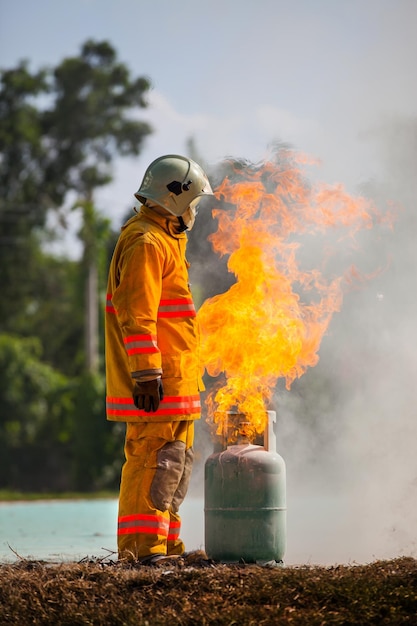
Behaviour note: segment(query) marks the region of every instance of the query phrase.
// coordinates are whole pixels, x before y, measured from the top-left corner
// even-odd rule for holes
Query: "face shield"
[[[198,212],[198,207],[201,197],[199,196],[193,200],[182,215],[181,217],[187,230],[190,231],[194,224],[196,216]]]

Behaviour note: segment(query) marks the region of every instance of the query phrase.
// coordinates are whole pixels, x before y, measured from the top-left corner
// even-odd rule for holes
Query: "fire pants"
[[[126,428],[125,453],[126,460],[122,469],[119,502],[118,525],[118,549],[119,559],[135,560],[154,554],[174,555],[184,553],[185,547],[180,537],[181,519],[178,511],[188,489],[193,460],[194,421],[175,421],[154,423],[127,423]]]

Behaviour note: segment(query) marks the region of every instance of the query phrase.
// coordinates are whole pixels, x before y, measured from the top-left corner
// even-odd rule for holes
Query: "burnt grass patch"
[[[394,560],[378,561],[365,565],[311,566],[289,567],[271,569],[253,565],[216,565],[212,567],[186,566],[179,564],[158,568],[133,566],[112,561],[84,560],[78,563],[49,563],[22,559],[12,564],[0,564],[0,625],[88,625],[119,626],[200,625],[246,625],[287,624],[309,626],[333,624],[348,625],[417,625],[417,559],[403,557]]]

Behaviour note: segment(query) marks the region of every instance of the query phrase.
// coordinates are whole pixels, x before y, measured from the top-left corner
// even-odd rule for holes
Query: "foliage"
[[[36,467],[41,483],[45,472],[52,471],[60,457],[70,436],[71,425],[68,418],[72,411],[72,398],[70,382],[67,378],[41,361],[41,345],[37,338],[24,338],[0,335],[0,367],[2,374],[0,381],[0,392],[3,418],[0,423],[0,458],[2,486],[21,488],[22,484],[36,487],[32,483]],[[55,444],[49,449],[51,441]]]
[[[108,167],[116,153],[126,156],[139,154],[144,139],[151,130],[148,124],[125,116],[125,112],[134,106],[145,107],[146,101],[144,95],[149,87],[148,81],[142,77],[131,81],[127,67],[117,62],[115,50],[106,42],[97,43],[88,40],[83,46],[79,57],[65,59],[54,71],[51,89],[56,96],[54,107],[45,111],[42,116],[43,133],[48,137],[49,161],[45,170],[45,185],[55,190],[58,181],[64,195],[68,189],[74,190],[83,197],[89,197],[92,190],[111,181],[111,175]]]
[[[117,489],[119,481],[124,439],[124,424],[106,422],[105,416],[105,397],[104,378],[87,372],[78,379],[74,395],[74,411],[72,415],[71,464],[71,488],[80,491],[89,491],[93,489]]]
[[[103,357],[102,310],[108,261],[109,220],[100,215],[94,201],[94,191],[112,180],[112,162],[116,156],[138,155],[152,128],[138,118],[138,110],[145,107],[149,81],[142,77],[132,78],[129,69],[117,59],[116,52],[109,43],[89,40],[81,47],[80,54],[63,60],[54,67],[31,72],[27,61],[21,61],[17,67],[0,71],[0,182],[3,192],[0,202],[0,265],[2,277],[0,364],[0,487],[25,490],[85,490],[116,487],[120,468],[121,428],[105,421],[103,358],[98,361],[100,368],[95,375],[88,373],[86,330],[88,321],[97,319],[95,331],[99,354]],[[65,227],[70,206],[82,212],[82,225],[79,235],[84,251],[80,262],[47,254],[44,245],[48,232],[48,217],[51,210]]]
[[[42,165],[47,153],[47,147],[44,142],[42,130],[42,115],[35,103],[36,97],[47,94],[49,90],[47,78],[47,71],[43,69],[34,74],[30,74],[26,62],[22,62],[15,68],[1,72],[0,111],[0,142],[2,157],[0,164],[0,183],[4,192],[2,202],[8,206],[20,209],[28,205],[29,210],[37,208],[33,213],[36,225],[41,225],[45,216],[46,204],[43,190],[44,174],[42,170]],[[36,200],[36,207],[29,205]]]
[[[66,220],[64,206],[69,193],[75,194],[77,203],[92,202],[95,189],[111,181],[111,166],[115,155],[137,155],[152,128],[135,117],[135,109],[147,106],[145,96],[150,84],[145,78],[131,79],[128,68],[117,60],[116,53],[108,42],[87,41],[82,47],[80,56],[65,59],[54,69],[44,68],[32,74],[23,60],[15,69],[3,70],[0,74],[0,185],[5,192],[0,201],[0,222],[1,232],[0,261],[3,297],[0,303],[1,331],[31,335],[26,323],[26,316],[34,306],[41,307],[45,299],[40,287],[46,280],[46,268],[39,264],[42,239],[49,209],[59,211],[64,224]]]
[[[41,361],[42,351],[39,339],[13,337],[9,335],[0,335],[0,396],[2,400],[2,418],[0,425],[0,488],[11,488],[21,490],[71,490],[86,491],[98,488],[116,488],[121,463],[115,463],[115,458],[121,459],[122,434],[117,427],[106,422],[104,404],[104,384],[102,379],[86,373],[76,378],[68,378]]]

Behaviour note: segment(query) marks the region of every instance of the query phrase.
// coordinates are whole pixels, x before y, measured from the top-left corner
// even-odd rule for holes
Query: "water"
[[[117,499],[98,499],[96,500],[65,500],[0,503],[0,562],[15,562],[19,557],[52,561],[78,561],[88,556],[116,558]],[[183,524],[182,536],[187,538],[187,549],[200,549],[203,544],[203,500],[190,499],[182,506]]]
[[[77,561],[87,557],[116,558],[117,499],[95,500],[71,500],[0,503],[0,563],[14,562],[21,558],[56,562]],[[380,559],[390,559],[405,555],[417,558],[417,548],[414,528],[411,537],[402,535],[398,541],[397,533],[382,534],[376,525],[365,525],[366,517],[359,514],[350,501],[339,495],[305,494],[289,498],[287,520],[287,547],[284,561],[288,565],[312,564],[325,565],[367,563]],[[182,537],[188,550],[204,548],[204,498],[187,497],[181,508],[182,520]]]

